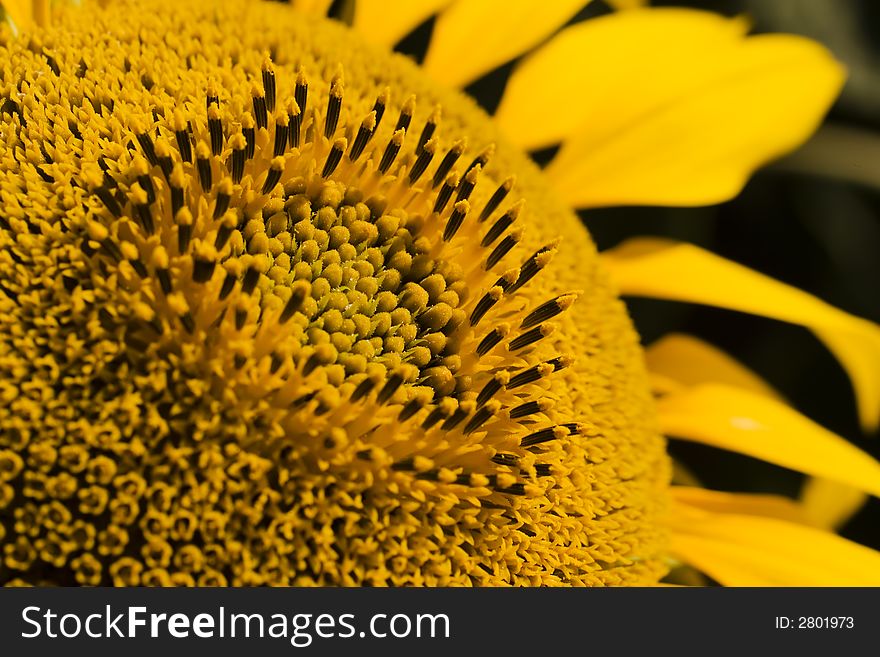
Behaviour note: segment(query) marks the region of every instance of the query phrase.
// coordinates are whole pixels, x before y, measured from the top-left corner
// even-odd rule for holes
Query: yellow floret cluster
[[[635,333],[597,264],[595,250],[577,219],[544,187],[536,170],[498,137],[487,118],[466,99],[432,86],[408,60],[370,49],[345,27],[268,2],[164,1],[62,10],[56,28],[0,37],[0,540],[0,583],[46,585],[454,585],[625,584],[654,582],[665,572],[663,518],[668,472]]]

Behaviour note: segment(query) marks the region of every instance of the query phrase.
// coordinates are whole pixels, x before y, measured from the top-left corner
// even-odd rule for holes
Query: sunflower
[[[799,144],[815,129],[842,84],[843,70],[819,45],[791,36],[747,37],[745,22],[694,11],[636,9],[562,28],[584,2],[525,3],[361,0],[343,4],[353,28],[324,17],[330,2],[208,1],[32,4],[4,1],[10,27],[1,32],[0,303],[0,582],[8,584],[219,585],[638,585],[657,583],[676,565],[687,564],[723,584],[875,584],[880,582],[880,555],[828,530],[867,494],[880,495],[880,465],[844,440],[802,416],[742,365],[694,337],[672,336],[643,351],[619,293],[721,306],[806,326],[833,351],[852,378],[864,427],[875,428],[880,412],[880,330],[811,296],[690,245],[641,238],[599,255],[573,209],[620,203],[707,204],[735,196],[753,169]],[[813,476],[806,500],[728,493],[669,483],[687,478],[668,458],[664,435],[737,451]],[[493,121],[455,89],[530,49],[536,49],[514,69]],[[421,67],[387,48],[434,14],[434,34]],[[559,143],[559,152],[542,172],[523,151]]]

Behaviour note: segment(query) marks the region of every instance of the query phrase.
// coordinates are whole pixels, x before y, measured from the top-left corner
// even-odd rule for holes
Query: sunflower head
[[[67,584],[613,584],[655,581],[664,571],[661,523],[668,470],[635,335],[580,222],[544,185],[534,167],[500,138],[486,116],[462,96],[436,88],[405,58],[374,50],[347,28],[275,4],[195,1],[184,5],[161,0],[150,10],[128,3],[63,11],[58,27],[2,36],[0,286],[0,524],[5,580]]]

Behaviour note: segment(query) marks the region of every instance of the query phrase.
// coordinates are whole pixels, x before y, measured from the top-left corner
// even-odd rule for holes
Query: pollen
[[[509,585],[649,583],[664,574],[662,515],[668,474],[664,445],[655,428],[637,337],[600,268],[587,232],[469,101],[432,85],[409,60],[368,48],[346,27],[271,3],[160,0],[149,10],[134,4],[60,9],[56,26],[17,36],[0,35],[0,196],[0,582],[66,585]]]

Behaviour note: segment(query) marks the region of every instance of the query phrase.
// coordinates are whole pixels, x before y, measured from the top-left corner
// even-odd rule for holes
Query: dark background
[[[675,2],[653,1],[652,5],[687,6],[711,10],[729,16],[747,13],[754,22],[753,32],[785,32],[802,34],[822,42],[848,67],[848,83],[820,132],[804,149],[758,172],[736,199],[720,205],[702,208],[621,207],[580,212],[600,249],[608,248],[633,235],[659,235],[689,241],[807,291],[851,313],[880,322],[880,151],[880,3],[863,0],[681,0]],[[701,337],[733,354],[776,387],[799,410],[880,459],[880,436],[865,437],[858,426],[854,399],[848,377],[822,344],[804,328],[724,310],[652,300],[630,299],[629,308],[646,345],[670,331],[682,331]],[[746,457],[695,444],[673,441],[669,450],[696,474],[707,487],[734,491],[797,494],[804,478],[796,473]],[[880,548],[880,502],[874,497],[841,531],[848,538]],[[514,62],[485,75],[466,90],[491,113],[497,105]],[[430,19],[398,44],[397,49],[418,59],[423,58],[434,22]],[[593,19],[611,11],[601,0],[593,0],[573,21]],[[555,149],[532,154],[538,162],[548,162]]]

